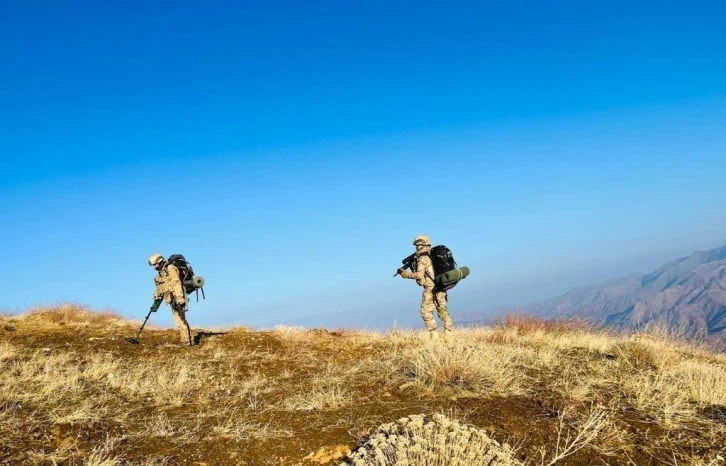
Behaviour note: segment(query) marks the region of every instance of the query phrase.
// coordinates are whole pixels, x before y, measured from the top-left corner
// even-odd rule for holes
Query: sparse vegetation
[[[452,344],[430,342],[422,332],[396,330],[385,334],[343,329],[331,331],[281,327],[265,333],[236,328],[202,334],[201,345],[189,348],[172,347],[177,331],[146,327],[137,346],[123,340],[135,333],[141,323],[67,304],[56,308],[34,309],[21,316],[0,316],[0,464],[136,465],[219,464],[278,465],[339,464],[348,451],[350,464],[453,464],[442,459],[479,451],[500,452],[513,464],[540,465],[621,464],[726,465],[726,355],[659,334],[613,335],[573,322],[549,322],[514,315],[490,328],[457,328]],[[397,444],[377,462],[359,462],[373,454],[371,441],[395,427]],[[442,443],[424,437],[438,433]],[[419,452],[413,446],[430,445]]]

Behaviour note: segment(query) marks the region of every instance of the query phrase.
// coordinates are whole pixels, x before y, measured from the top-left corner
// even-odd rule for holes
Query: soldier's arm
[[[168,274],[169,278],[169,288],[172,292],[177,301],[185,301],[186,298],[178,270],[174,265],[169,265],[167,269]]]
[[[426,272],[427,268],[431,262],[429,256],[425,254],[421,254],[417,260],[416,271],[412,270],[408,277],[408,278],[413,279],[424,279]]]
[[[153,299],[157,299],[157,298],[162,296],[163,295],[162,288],[162,284],[158,279],[158,275],[154,280],[155,286],[155,290],[153,295]]]

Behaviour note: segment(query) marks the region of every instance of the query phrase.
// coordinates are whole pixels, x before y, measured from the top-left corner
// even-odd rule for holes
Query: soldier
[[[179,271],[175,265],[167,263],[165,259],[162,255],[156,253],[151,255],[148,261],[149,265],[158,271],[158,275],[153,279],[156,287],[153,298],[154,300],[163,299],[170,306],[175,324],[180,332],[180,344],[184,346],[190,346],[195,345],[191,335],[191,330],[185,316],[187,309],[187,303],[186,296],[183,285],[180,278]]]
[[[402,278],[415,279],[417,284],[423,288],[420,312],[431,339],[437,339],[437,326],[433,316],[434,306],[443,324],[444,330],[444,340],[448,342],[453,328],[453,323],[447,310],[448,300],[447,291],[435,290],[433,262],[430,256],[431,242],[427,235],[419,235],[414,239],[413,244],[416,249],[415,258],[410,270],[401,270]]]

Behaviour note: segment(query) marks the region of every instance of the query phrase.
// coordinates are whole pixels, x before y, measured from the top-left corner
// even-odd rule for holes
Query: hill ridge
[[[519,307],[519,311],[547,318],[584,318],[596,324],[621,330],[635,330],[657,325],[694,338],[705,338],[726,341],[726,245],[711,249],[702,250],[668,261],[650,273],[631,273],[593,284],[576,287],[560,295]]]

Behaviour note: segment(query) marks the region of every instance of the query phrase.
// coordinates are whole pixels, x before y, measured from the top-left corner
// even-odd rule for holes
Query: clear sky
[[[145,264],[150,253],[184,253],[207,282],[206,301],[192,302],[191,325],[267,325],[319,314],[326,324],[366,325],[376,319],[386,324],[408,319],[419,325],[420,287],[392,275],[421,232],[450,247],[460,265],[470,265],[472,275],[451,292],[450,305],[454,320],[457,313],[543,298],[620,273],[648,271],[675,256],[726,243],[726,54],[725,3],[713,2],[270,2],[26,2],[0,5],[0,180],[1,308],[13,313],[36,305],[72,301],[142,319],[151,303],[153,270]],[[156,325],[172,325],[166,307],[152,319]]]

